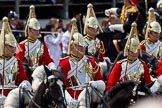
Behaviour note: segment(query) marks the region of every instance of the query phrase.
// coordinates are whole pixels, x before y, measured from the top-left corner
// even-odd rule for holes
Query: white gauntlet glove
[[[56,66],[54,62],[52,62],[48,64],[49,69],[51,70],[55,70],[56,68]]]
[[[116,12],[118,8],[109,8],[111,9],[106,9],[105,11],[105,15],[108,16],[110,16],[110,14],[116,14]]]
[[[115,25],[110,25],[109,27],[110,31],[114,32],[115,31],[119,31],[123,33],[124,33],[124,31],[123,24],[113,24]]]
[[[23,88],[23,89],[31,91],[32,89],[32,87],[29,81],[25,80],[24,81],[23,80],[19,86],[19,88]]]
[[[94,81],[90,81],[89,83],[92,87],[96,88],[100,91],[104,91],[106,87],[105,83],[103,83],[105,82],[101,80],[98,80]]]
[[[95,81],[90,81],[89,83],[92,87],[97,88],[97,82]]]

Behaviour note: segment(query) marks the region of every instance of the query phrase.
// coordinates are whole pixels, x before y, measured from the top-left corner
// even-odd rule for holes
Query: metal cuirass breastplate
[[[96,40],[90,40],[86,39],[86,41],[88,45],[88,54],[93,55],[94,55],[99,51],[100,47],[100,43],[99,39],[96,38]]]
[[[82,86],[86,84],[90,81],[91,81],[90,74],[91,73],[86,72],[85,67],[85,66],[84,62],[85,64],[85,61],[82,61],[82,62],[84,65],[81,66],[76,66],[77,65],[77,63],[70,60],[70,65],[72,69],[74,66],[78,67],[76,69],[75,71],[74,69],[74,72],[70,79],[71,81],[71,85],[73,86]],[[82,87],[76,88],[74,87],[73,90],[75,88],[75,90],[82,90],[83,88]],[[88,67],[90,68],[93,66]]]
[[[25,44],[26,51],[27,53],[27,57],[26,58],[30,64],[34,69],[35,66],[35,69],[38,65],[38,62],[40,58],[43,54],[44,50],[43,52],[43,44],[39,41],[36,45],[32,45],[35,43],[27,42]],[[28,50],[30,52],[28,55]],[[31,50],[32,49],[31,53],[29,50]],[[31,48],[35,47],[34,48],[34,49]]]
[[[140,62],[133,66],[131,66],[129,62],[128,64],[127,61],[124,62],[121,64],[122,68],[121,76],[122,74],[125,76],[121,77],[123,76],[120,77],[120,81],[122,81],[122,82],[126,80],[135,80],[135,81],[139,80],[142,74],[144,74],[144,68],[142,63]],[[126,76],[125,74],[126,71]]]
[[[160,42],[160,45],[159,46],[157,44],[154,44],[154,43],[147,43],[145,44],[146,52],[148,52],[151,55],[157,58],[158,59],[162,56],[162,43]],[[153,50],[150,52],[151,49]],[[155,49],[156,48],[156,49]],[[149,51],[149,52],[148,51]]]
[[[4,85],[9,85],[7,84],[11,85],[15,85],[14,80],[15,82],[16,74],[18,71],[18,61],[15,62],[11,64],[9,64],[9,66],[6,70],[5,68],[4,75],[4,79],[3,82],[4,80]],[[4,67],[3,66],[3,59],[1,59],[0,62],[0,66]],[[5,65],[8,61],[10,60],[5,60]],[[0,74],[3,75],[3,73]]]

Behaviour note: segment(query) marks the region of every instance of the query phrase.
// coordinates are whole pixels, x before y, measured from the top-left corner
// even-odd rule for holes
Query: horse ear
[[[52,75],[52,74],[48,67],[44,65],[44,69],[46,73],[47,77],[51,75]]]
[[[63,81],[64,81],[65,78],[62,72],[63,71],[57,70],[52,70],[53,75],[56,77],[57,77]]]

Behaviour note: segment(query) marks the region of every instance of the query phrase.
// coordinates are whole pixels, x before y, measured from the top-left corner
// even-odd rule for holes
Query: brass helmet
[[[134,21],[132,24],[132,25],[130,33],[125,46],[124,51],[124,56],[128,56],[128,51],[133,51],[131,52],[137,53],[139,51],[140,47],[140,42],[138,38],[137,25]]]
[[[7,17],[3,17],[2,21],[3,20],[2,28],[0,36],[0,41],[1,39],[0,44],[0,56],[3,56],[5,45],[9,45],[13,47],[16,47],[17,49],[17,42],[11,30],[10,26],[8,22],[8,18]]]
[[[92,28],[96,27],[94,28],[99,28],[99,31],[97,32],[101,31],[99,32],[103,32],[97,20],[95,13],[93,9],[93,6],[90,2],[87,6],[87,13],[84,23],[84,35],[88,34],[86,32],[87,27],[89,26],[90,27],[94,27]]]
[[[156,21],[154,21],[150,23],[149,26],[149,31],[153,31],[157,33],[161,33],[161,28],[160,24]]]
[[[87,19],[87,26],[92,28],[97,29],[98,27],[98,23],[95,17],[91,17]]]
[[[41,26],[39,22],[36,17],[35,10],[35,6],[33,5],[31,5],[29,9],[30,9],[29,14],[29,15],[25,29],[25,36],[27,36],[27,32],[29,29],[30,28],[34,29],[35,30],[40,30]]]
[[[83,35],[78,32],[78,29],[76,24],[76,20],[74,17],[71,21],[72,27],[69,41],[68,54],[70,55],[72,48],[71,50],[71,46],[75,47],[75,45],[77,45],[81,46],[86,47],[87,45],[83,37]],[[78,49],[73,48],[76,50]]]

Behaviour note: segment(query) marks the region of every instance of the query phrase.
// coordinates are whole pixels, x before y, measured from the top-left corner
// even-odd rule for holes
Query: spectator
[[[48,48],[49,53],[51,57],[53,60],[53,62],[54,60],[57,66],[59,60],[62,56],[62,53],[60,45],[62,36],[63,35],[62,30],[63,29],[59,29],[58,32],[57,36],[55,33],[54,35],[55,29],[54,25],[49,24],[46,26],[46,30],[52,32],[51,34],[47,35],[45,35],[44,40]]]
[[[70,35],[71,29],[71,24],[69,23],[68,22],[67,26],[66,30],[67,29],[65,33],[63,34],[62,41],[62,57],[66,57],[68,54],[68,48]]]
[[[21,21],[20,20],[18,17],[19,16],[15,13],[17,12],[12,11],[11,10],[8,14],[9,23],[12,30],[24,30],[24,23]],[[13,32],[13,33],[18,43],[24,40],[25,38],[23,33],[22,32],[14,31]]]

